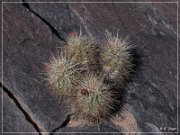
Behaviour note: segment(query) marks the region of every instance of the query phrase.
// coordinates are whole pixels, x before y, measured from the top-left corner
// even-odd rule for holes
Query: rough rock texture
[[[43,72],[43,62],[47,62],[51,55],[57,53],[57,47],[64,45],[69,32],[74,31],[79,32],[80,26],[86,33],[100,42],[105,42],[105,30],[111,31],[114,35],[118,32],[120,36],[124,37],[128,35],[130,43],[136,46],[137,50],[141,53],[141,61],[142,63],[134,76],[128,86],[129,90],[128,111],[132,113],[137,123],[138,131],[143,132],[159,132],[156,134],[163,134],[163,132],[177,131],[177,99],[177,83],[177,27],[176,23],[177,7],[176,3],[138,3],[131,4],[123,3],[101,3],[57,4],[58,3],[50,4],[25,3],[23,4],[3,4],[3,57],[4,55],[3,64],[4,90],[15,98],[25,112],[22,113],[30,116],[31,125],[29,126],[25,123],[29,123],[25,119],[21,119],[27,129],[26,130],[62,132],[98,132],[97,127],[65,127],[67,122],[68,107],[62,98],[56,98],[48,88],[43,80],[44,75],[38,74]],[[107,132],[121,132],[122,130],[102,125],[102,131]],[[8,112],[8,115],[15,116],[16,108],[15,111]],[[3,102],[5,107],[12,105],[8,102]],[[8,122],[3,126],[10,131]],[[38,127],[32,128],[33,123]],[[16,129],[15,126],[12,130]]]
[[[81,26],[81,22],[80,20],[74,12],[70,9],[68,4],[67,3],[31,3],[29,4],[24,4],[24,6],[28,7],[33,12],[38,15],[45,20],[47,24],[49,24],[53,27],[55,32],[62,40],[66,40],[67,37],[70,32],[74,31],[78,33],[79,33],[79,30],[82,29]],[[37,0],[35,0],[35,2],[39,1]],[[27,2],[29,1],[27,0],[26,0]]]
[[[2,114],[3,120],[3,132],[34,132],[34,134],[38,134],[39,133],[35,133],[37,132],[31,123],[29,123],[25,116],[22,112],[17,106],[13,100],[14,99],[12,99],[8,96],[6,92],[3,92],[3,105],[4,103],[3,110],[3,116]],[[2,101],[2,93],[0,93],[0,98]],[[0,111],[2,111],[1,108]]]
[[[4,4],[3,25],[3,43],[4,41],[3,51],[4,57],[3,62],[3,74],[4,80],[3,85],[19,98],[27,107],[29,111],[39,123],[42,131],[46,130],[50,131],[60,126],[64,121],[66,119],[67,107],[59,98],[59,104],[57,99],[51,94],[45,82],[42,74],[44,71],[43,63],[47,62],[51,55],[57,53],[57,47],[63,45],[63,42],[57,38],[47,26],[42,21],[29,11],[20,4]]]
[[[102,125],[99,125],[99,127],[97,126],[85,126],[70,128],[66,127],[68,128],[63,128],[59,130],[57,130],[56,134],[58,134],[58,132],[73,132],[75,132],[71,134],[73,135],[76,134],[76,135],[80,134],[79,135],[83,133],[83,134],[88,135],[89,133],[89,135],[93,133],[94,134],[98,134],[96,135],[102,134],[102,135],[106,133],[110,133],[114,132],[115,135],[117,134],[121,135],[120,131],[121,132],[123,132],[122,128],[121,130],[117,130],[111,127]],[[60,133],[59,133],[59,135],[62,134]],[[102,133],[99,132],[104,132]]]

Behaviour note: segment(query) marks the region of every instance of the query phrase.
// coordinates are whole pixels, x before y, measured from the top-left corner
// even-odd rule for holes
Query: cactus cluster
[[[107,41],[105,46],[100,45],[98,50],[94,40],[86,36],[79,35],[74,32],[69,35],[67,40],[67,44],[64,49],[64,51],[61,56],[56,58],[54,56],[50,61],[50,63],[46,64],[46,73],[48,82],[55,92],[56,94],[68,96],[68,97],[71,102],[72,111],[75,117],[80,117],[94,123],[95,122],[99,122],[103,120],[107,120],[111,118],[111,116],[115,115],[115,110],[117,107],[117,103],[124,102],[124,99],[118,99],[118,95],[125,94],[120,91],[111,89],[116,85],[124,84],[129,77],[131,73],[133,68],[132,59],[131,55],[130,48],[127,44],[127,41],[121,39],[117,37],[113,37],[110,33],[107,33]],[[108,83],[108,79],[115,83],[112,88],[112,83]],[[101,59],[98,62],[97,59]],[[100,67],[100,69],[94,69]]]

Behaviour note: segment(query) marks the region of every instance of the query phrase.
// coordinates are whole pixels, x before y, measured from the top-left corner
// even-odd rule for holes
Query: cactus
[[[80,69],[78,68],[78,64],[74,63],[75,62],[71,59],[68,59],[65,54],[62,53],[61,56],[56,58],[53,56],[49,64],[46,64],[46,70],[47,80],[51,87],[55,90],[56,94],[61,95],[69,95],[72,91],[73,90],[76,83],[76,81],[80,73]]]
[[[79,82],[79,86],[75,89],[77,89],[77,93],[76,97],[74,101],[74,107],[73,111],[76,117],[77,116],[83,118],[91,122],[96,122],[105,119],[109,119],[111,115],[111,110],[113,109],[112,105],[113,106],[114,99],[112,98],[112,94],[109,90],[108,92],[108,86],[104,84],[103,83],[103,77],[97,77],[96,75],[90,74],[89,73]]]
[[[122,83],[126,81],[129,77],[131,72],[132,72],[133,67],[131,54],[130,52],[131,46],[128,46],[127,39],[127,38],[123,40],[118,37],[118,33],[116,37],[113,37],[111,33],[107,32],[107,37],[106,35],[107,40],[107,44],[106,46],[102,46],[101,55],[102,62],[103,68],[103,69],[108,75],[109,79],[113,79],[115,81],[122,82]]]
[[[69,59],[73,59],[77,62],[82,64],[80,65],[86,65],[86,69],[87,67],[88,69],[88,65],[87,64],[90,62],[93,55],[92,45],[94,44],[94,41],[91,39],[85,36],[83,36],[82,37],[81,32],[78,36],[77,33],[73,32],[69,35],[67,42],[66,51],[67,51],[67,55]]]
[[[53,88],[58,95],[68,95],[69,101],[71,101],[72,109],[73,113],[75,117],[80,117],[85,119],[92,123],[110,119],[111,117],[115,115],[116,111],[123,106],[126,100],[126,96],[127,92],[122,86],[126,83],[131,74],[133,70],[132,57],[130,51],[131,47],[127,45],[127,39],[122,40],[118,36],[114,37],[109,33],[107,31],[107,45],[105,46],[97,47],[95,41],[85,36],[79,35],[73,31],[69,36],[67,42],[67,46],[65,46],[65,53],[61,53],[61,56],[56,58],[54,56],[51,60],[49,64],[46,64],[45,71],[46,69],[47,79],[49,83]],[[93,70],[98,68],[98,70]],[[98,58],[96,57],[101,56]]]

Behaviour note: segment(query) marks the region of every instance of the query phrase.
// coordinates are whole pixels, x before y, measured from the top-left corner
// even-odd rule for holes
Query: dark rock
[[[151,123],[145,123],[145,126],[146,132],[155,132],[152,134],[157,135],[163,135],[163,134],[160,130],[160,129],[156,127],[156,126]]]
[[[144,68],[139,74],[133,83],[131,89],[134,89],[133,93],[135,94],[137,100],[133,100],[129,101],[130,103],[138,113],[139,117],[140,125],[144,126],[144,122],[149,122],[157,126],[159,129],[165,127],[171,127],[176,128],[177,113],[177,109],[176,105],[177,101],[177,97],[176,92],[177,92],[176,81],[176,65],[176,38],[174,37],[152,37],[148,37],[146,40],[147,44],[145,47],[146,51],[151,55],[146,59],[147,63],[146,63]]]
[[[102,134],[102,135],[106,133],[111,133],[115,135],[118,134],[118,135],[123,134],[120,132],[123,132],[123,129],[119,130],[116,129],[108,126],[100,125],[98,126],[100,127],[96,126],[90,126],[74,127],[75,128],[71,127],[72,128],[68,127],[62,128],[61,129],[56,131],[55,134],[55,135],[59,133],[59,135],[63,133],[64,132],[73,132],[69,134],[74,135],[79,135],[83,133],[83,134],[88,135],[93,134],[91,133],[96,134],[98,134],[96,135]]]
[[[105,37],[105,31],[107,30],[115,34],[118,32],[122,37],[127,36],[134,37],[140,40],[140,36],[145,36],[152,35],[156,36],[160,35],[173,35],[176,33],[167,20],[159,10],[153,6],[157,4],[146,3],[148,4],[142,4],[144,3],[139,4],[115,3],[110,4],[104,3],[105,4],[100,3],[96,4],[83,3],[84,4],[71,4],[72,9],[80,16],[82,20],[87,31],[97,39],[104,39]]]
[[[22,112],[16,105],[14,101],[5,93],[7,92],[3,92],[3,115],[2,114],[3,120],[3,132],[13,132],[18,134],[18,132],[34,132],[35,135],[39,134],[35,132],[37,132],[35,128],[34,128],[32,124],[27,121],[26,118]],[[0,96],[1,102],[2,100],[2,93],[1,91]],[[0,110],[1,111],[2,113],[2,110]],[[1,121],[2,123],[2,118]]]
[[[4,3],[3,8],[3,59],[3,74],[4,80],[3,85],[15,95],[17,95],[33,114],[32,114],[40,123],[47,131],[51,131],[62,124],[66,118],[68,110],[67,107],[61,98],[56,98],[56,96],[52,94],[44,80],[44,75],[40,74],[44,72],[44,68],[43,63],[47,62],[51,56],[51,54],[56,55],[57,53],[57,48],[65,44],[55,36],[51,31],[47,25],[42,22],[42,21],[20,4]]]
[[[81,28],[83,31],[83,26],[80,25],[82,25],[80,20],[74,12],[70,9],[68,4],[66,3],[29,3],[27,4],[23,4],[27,7],[38,16],[39,16],[52,26],[56,32],[61,38],[65,40],[69,34],[71,32],[75,32],[79,33]],[[39,0],[34,0],[34,2],[37,2]],[[28,2],[28,0],[25,1]]]

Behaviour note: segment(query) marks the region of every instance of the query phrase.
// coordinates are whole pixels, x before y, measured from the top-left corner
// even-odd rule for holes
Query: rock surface
[[[3,5],[4,12],[3,17],[4,21],[3,22],[3,53],[4,57],[3,62],[3,75],[4,79],[3,85],[8,89],[15,95],[17,95],[30,111],[34,117],[39,123],[42,131],[50,131],[60,126],[64,121],[66,119],[67,107],[61,99],[58,99],[53,96],[47,86],[43,76],[44,68],[43,63],[47,62],[51,55],[57,53],[57,47],[63,45],[63,42],[56,37],[47,26],[40,19],[30,12],[20,4],[9,4],[7,3]]]
[[[75,32],[79,33],[79,30],[82,29],[81,23],[80,19],[77,16],[73,11],[72,13],[72,11],[67,3],[30,3],[28,4],[24,4],[24,6],[29,7],[30,10],[41,17],[42,18],[49,24],[53,27],[55,32],[62,40],[66,40],[67,37],[70,32]],[[35,0],[35,2],[38,2],[38,0]],[[28,0],[25,1],[28,2]]]
[[[63,128],[61,129],[56,131],[56,133],[57,135],[59,131],[60,133],[58,134],[61,134],[61,132],[75,132],[71,134],[73,135],[74,134],[78,135],[79,133],[79,135],[83,133],[83,134],[88,135],[89,133],[89,135],[93,133],[94,134],[98,134],[96,135],[102,134],[102,135],[106,133],[112,133],[116,135],[116,134],[121,135],[120,131],[121,132],[123,132],[122,128],[121,130],[118,130],[114,128],[108,126],[100,125],[98,126],[100,127],[96,126],[85,126],[79,127],[67,128],[69,127]],[[102,132],[104,133],[101,133]]]
[[[75,127],[71,128],[64,125],[68,112],[68,107],[64,100],[53,95],[46,85],[42,80],[45,76],[38,74],[44,71],[42,63],[48,62],[52,54],[57,54],[57,48],[63,45],[66,40],[68,33],[74,31],[79,32],[80,26],[85,33],[101,42],[105,42],[105,30],[112,32],[115,36],[118,30],[119,35],[123,37],[129,36],[130,44],[135,45],[137,49],[141,54],[140,60],[142,64],[130,82],[128,88],[129,90],[128,111],[132,113],[137,122],[138,132],[157,132],[162,135],[165,132],[177,132],[177,99],[177,73],[177,27],[176,23],[177,7],[176,3],[117,3],[102,3],[56,4],[38,3],[11,4],[5,3],[3,6],[3,65],[3,86],[22,104],[23,108],[38,127],[37,129],[41,131],[66,132],[97,132],[97,127]],[[101,131],[108,132],[121,132],[122,130],[113,128],[108,126],[103,126]],[[24,124],[27,130],[34,130],[31,125]],[[8,122],[3,126],[10,131]],[[8,115],[15,116],[15,112],[8,112]],[[3,102],[5,107],[11,104],[8,102]],[[27,123],[25,119],[22,119],[22,123]]]
[[[13,100],[8,96],[6,92],[3,92],[3,105],[4,103],[3,110],[3,116],[2,114],[3,120],[3,132],[33,132],[37,135],[38,134],[36,130],[33,126],[33,125],[29,123],[25,116],[22,112],[17,106]],[[2,101],[2,93],[0,93],[0,98]],[[0,111],[2,111],[1,108]]]

